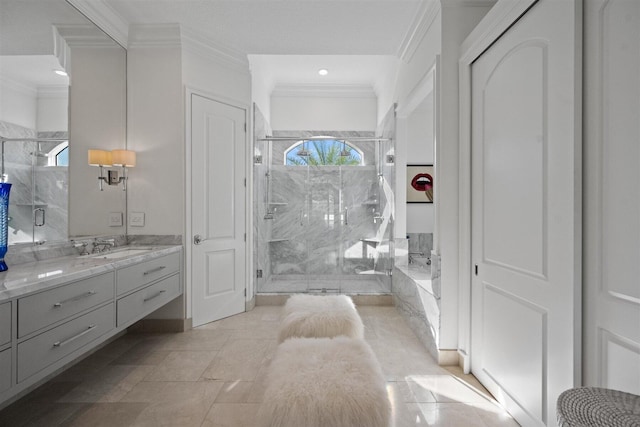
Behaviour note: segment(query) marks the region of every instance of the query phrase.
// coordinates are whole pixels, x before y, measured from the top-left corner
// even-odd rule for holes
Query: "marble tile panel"
[[[129,402],[146,403],[147,405],[131,426],[179,426],[183,427],[200,426],[222,387],[225,383],[214,381],[204,382],[141,382],[120,401]]]
[[[67,403],[98,402],[117,402],[147,376],[153,367],[147,366],[109,366],[102,369],[91,377],[89,381],[84,381],[59,398],[58,402]]]
[[[201,377],[204,380],[227,381],[254,381],[263,363],[264,358],[272,342],[269,340],[237,340],[228,342],[213,360]]]
[[[259,425],[257,417],[257,413],[261,404],[249,403],[214,403],[201,426],[204,427],[255,427]]]
[[[112,426],[126,427],[135,425],[136,419],[149,405],[144,403],[94,403],[96,404],[86,405],[73,413],[71,417],[60,424],[60,426],[71,427],[84,427],[88,426],[97,427],[114,427]]]
[[[152,367],[150,372],[144,378],[145,381],[197,381],[211,362],[216,356],[218,352],[212,351],[171,351],[168,355],[162,362]]]

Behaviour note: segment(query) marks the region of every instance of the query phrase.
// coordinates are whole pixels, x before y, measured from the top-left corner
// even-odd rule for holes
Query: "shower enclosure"
[[[390,182],[393,175],[393,138],[377,136],[370,132],[333,132],[328,136],[313,132],[279,132],[273,136],[267,136],[266,122],[260,129],[261,121],[257,117],[254,166],[254,216],[255,232],[254,253],[257,293],[334,292],[353,294],[388,294],[391,289],[392,252],[393,198]]]
[[[68,204],[68,139],[64,131],[54,133],[42,133],[38,136],[13,138],[0,137],[2,160],[1,170],[3,181],[11,183],[12,187],[9,207],[8,240],[10,245],[21,243],[41,244],[47,241],[55,241],[66,240],[68,232],[67,222]]]

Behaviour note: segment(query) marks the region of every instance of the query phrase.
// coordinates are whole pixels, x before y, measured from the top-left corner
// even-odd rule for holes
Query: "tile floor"
[[[128,334],[116,340],[0,412],[0,426],[98,426],[247,427],[256,425],[255,416],[262,398],[266,370],[277,345],[276,338],[281,306],[258,306],[254,310],[178,334]],[[497,405],[473,376],[463,375],[458,367],[442,368],[435,363],[393,307],[358,306],[366,329],[366,339],[376,354],[386,376],[393,413],[392,427],[419,426],[462,426],[466,427],[519,426],[516,422]]]

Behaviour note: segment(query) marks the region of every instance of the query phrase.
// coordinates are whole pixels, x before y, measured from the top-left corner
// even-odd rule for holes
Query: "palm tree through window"
[[[290,147],[285,153],[286,165],[297,166],[304,166],[308,165],[313,166],[346,165],[358,166],[362,164],[362,153],[356,148],[350,145],[346,141],[330,138],[322,139],[302,140]]]

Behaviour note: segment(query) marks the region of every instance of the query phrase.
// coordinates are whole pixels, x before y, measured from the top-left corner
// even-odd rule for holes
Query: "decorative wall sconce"
[[[97,166],[100,168],[100,175],[98,178],[100,191],[103,191],[103,181],[110,185],[114,185],[123,184],[123,191],[125,191],[127,178],[126,173],[126,168],[135,167],[136,163],[136,152],[129,150],[114,150],[110,151],[91,149],[88,152],[88,165]],[[120,176],[117,170],[107,170],[107,175],[105,178],[103,167],[117,166],[122,167],[122,175]]]

